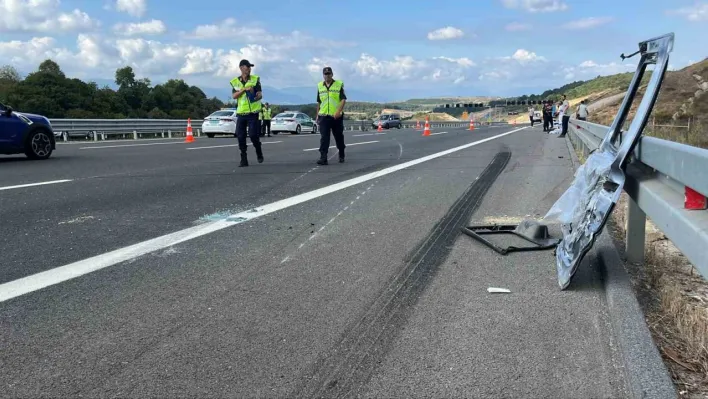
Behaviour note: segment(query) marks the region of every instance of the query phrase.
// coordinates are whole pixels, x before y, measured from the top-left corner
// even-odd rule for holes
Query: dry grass
[[[645,265],[627,265],[638,298],[645,298],[641,301],[650,330],[682,398],[708,398],[708,285],[705,280],[671,242],[651,222],[647,221],[646,236]],[[626,230],[626,215],[627,197],[624,193],[612,216],[613,234],[618,241],[623,240]]]

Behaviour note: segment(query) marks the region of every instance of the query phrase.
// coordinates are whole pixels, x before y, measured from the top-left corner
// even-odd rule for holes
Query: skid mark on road
[[[439,267],[444,263],[460,233],[460,228],[465,225],[482,202],[483,198],[507,165],[511,156],[511,152],[500,152],[448,211],[416,248],[409,260],[403,263],[399,271],[382,289],[370,305],[349,325],[344,328],[344,332],[335,346],[317,360],[310,373],[301,377],[302,384],[290,397],[356,397],[367,383],[392,346],[400,330],[404,327],[415,305],[435,276]]]
[[[316,231],[311,234],[306,241],[301,243],[298,247],[296,251],[301,249],[310,241],[314,239],[320,235],[324,229],[332,223],[358,201],[361,197],[365,195],[374,187],[375,183],[372,183],[353,200],[350,203],[350,204],[344,207],[333,217],[326,223]],[[289,260],[290,260],[293,254],[290,254],[281,261],[281,265]]]

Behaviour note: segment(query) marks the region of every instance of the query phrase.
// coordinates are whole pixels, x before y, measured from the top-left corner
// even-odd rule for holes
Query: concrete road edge
[[[645,316],[633,290],[630,279],[618,250],[605,227],[591,250],[593,264],[597,265],[603,281],[613,337],[617,343],[620,360],[627,383],[626,389],[631,398],[677,398],[677,391],[646,323]],[[569,139],[565,139],[575,170],[580,166],[580,162]]]

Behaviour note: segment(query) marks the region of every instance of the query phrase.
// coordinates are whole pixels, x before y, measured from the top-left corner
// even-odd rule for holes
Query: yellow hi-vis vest
[[[270,120],[271,118],[272,112],[272,108],[268,107],[270,108],[264,108],[262,109],[263,117],[264,120]]]
[[[324,81],[318,82],[318,89],[319,97],[321,102],[319,110],[319,115],[327,115],[334,116],[338,108],[340,101],[340,91],[343,85],[342,81],[334,80],[329,88],[326,87]]]
[[[242,115],[252,113],[260,112],[261,108],[262,108],[260,100],[255,101],[251,102],[248,97],[248,93],[247,92],[237,99],[237,113]],[[245,88],[254,87],[256,86],[259,77],[256,75],[250,75],[249,79],[244,86],[241,82],[238,76],[229,82],[236,90],[241,90]]]

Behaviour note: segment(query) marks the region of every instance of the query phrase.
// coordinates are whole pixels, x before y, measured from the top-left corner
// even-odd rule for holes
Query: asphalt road
[[[492,127],[434,129],[431,137],[409,128],[378,133],[346,132],[347,161],[341,165],[333,148],[329,166],[316,166],[318,135],[264,137],[265,163],[258,164],[251,146],[249,168],[238,168],[238,151],[234,138],[199,139],[190,145],[177,140],[62,144],[50,160],[37,162],[18,157],[0,157],[0,254],[0,386],[7,397],[70,396],[329,397],[349,395],[367,397],[622,397],[624,384],[613,353],[601,284],[593,270],[579,270],[571,290],[559,292],[551,250],[501,256],[458,232],[464,224],[542,216],[570,182],[573,170],[565,141],[535,128]],[[512,294],[488,294],[487,287],[508,287]]]

